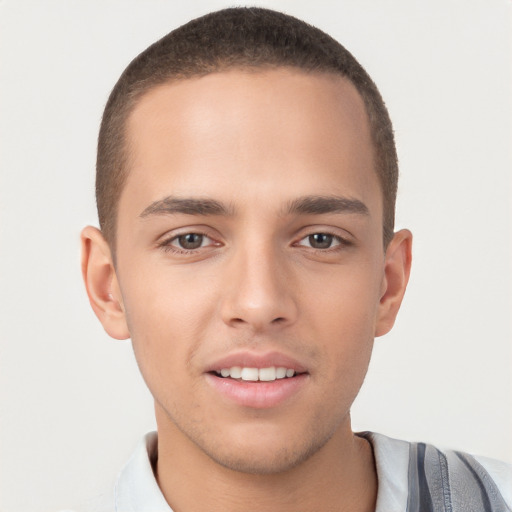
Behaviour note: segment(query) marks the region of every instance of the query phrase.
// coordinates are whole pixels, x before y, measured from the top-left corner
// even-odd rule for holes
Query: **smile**
[[[310,381],[310,370],[303,362],[278,351],[272,351],[260,352],[245,350],[231,353],[206,365],[204,373],[205,379],[218,398],[229,407],[240,406],[244,408],[269,409],[283,405],[301,393],[307,386]]]
[[[294,377],[296,373],[294,369],[283,367],[274,367],[274,366],[263,368],[258,368],[234,366],[230,368],[223,368],[220,370],[215,372],[218,376],[245,381],[254,381],[252,382],[260,381],[267,382]]]

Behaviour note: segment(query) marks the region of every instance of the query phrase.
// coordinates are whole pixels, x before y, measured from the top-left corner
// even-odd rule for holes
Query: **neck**
[[[159,422],[157,480],[165,498],[175,512],[202,512],[206,508],[211,512],[234,512],[250,510],[276,510],[280,512],[320,510],[331,510],[357,512],[374,512],[377,490],[377,481],[372,449],[368,441],[353,434],[350,428],[350,419],[347,417],[347,424],[340,427],[326,444],[308,459],[289,470],[270,474],[251,474],[239,472],[222,466],[213,460],[186,437],[170,422]]]

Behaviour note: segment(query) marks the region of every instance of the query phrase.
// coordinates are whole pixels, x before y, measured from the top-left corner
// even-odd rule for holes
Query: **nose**
[[[222,318],[225,324],[238,329],[247,329],[254,333],[259,333],[291,325],[297,320],[297,306],[294,296],[294,283],[286,264],[286,259],[283,255],[279,255],[270,247],[263,247],[239,250],[233,256],[226,270],[224,294],[221,309]]]

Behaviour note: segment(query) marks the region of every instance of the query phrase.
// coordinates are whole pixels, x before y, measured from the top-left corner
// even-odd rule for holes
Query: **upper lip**
[[[239,351],[227,355],[216,360],[207,366],[206,372],[220,371],[222,369],[236,367],[257,368],[282,367],[295,370],[296,373],[303,373],[307,372],[306,367],[292,357],[276,351],[261,353],[246,351]]]

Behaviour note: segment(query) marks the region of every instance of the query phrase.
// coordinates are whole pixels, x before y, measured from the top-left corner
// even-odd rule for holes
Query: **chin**
[[[320,438],[317,436],[310,438],[308,443],[302,437],[299,442],[294,442],[289,439],[274,440],[270,442],[263,437],[253,437],[256,443],[234,443],[230,445],[228,450],[223,449],[211,450],[202,448],[204,452],[216,463],[232,471],[255,475],[269,475],[287,472],[299,466],[321,450],[331,437],[331,434]]]

